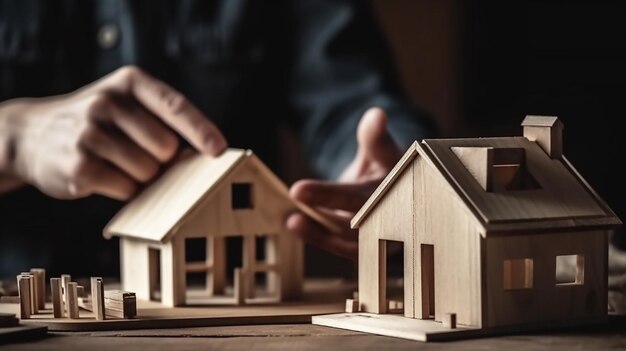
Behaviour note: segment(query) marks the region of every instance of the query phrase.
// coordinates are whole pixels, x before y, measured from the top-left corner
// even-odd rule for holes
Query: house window
[[[231,193],[232,209],[253,209],[252,196],[252,183],[232,183]]]
[[[556,265],[555,280],[557,286],[578,285],[584,284],[584,255],[561,255],[556,257]]]
[[[207,238],[185,238],[185,263],[198,262],[205,262],[207,259]]]
[[[523,258],[519,259],[510,259],[504,260],[503,271],[504,271],[503,280],[504,289],[508,290],[529,289],[533,289],[533,259],[529,258]]]
[[[186,284],[187,290],[202,291],[207,290],[208,277],[211,272],[212,264],[210,261],[209,248],[209,240],[205,237],[185,238],[185,245],[184,249],[185,253],[185,262]]]

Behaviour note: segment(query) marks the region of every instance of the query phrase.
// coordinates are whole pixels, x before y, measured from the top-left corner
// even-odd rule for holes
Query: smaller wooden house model
[[[523,137],[511,137],[424,140],[413,144],[352,220],[351,225],[359,230],[358,302],[348,301],[353,313],[314,317],[313,322],[317,324],[425,341],[504,331],[604,322],[607,318],[607,245],[609,233],[622,223],[562,154],[562,124],[556,117],[527,116],[523,123]],[[387,249],[392,242],[403,246],[403,285],[399,297],[389,295],[386,263]]]
[[[331,225],[310,208],[289,198],[287,187],[249,150],[229,149],[217,158],[196,154],[184,158],[175,164],[120,211],[104,228],[105,238],[120,236],[121,276],[124,290],[135,292],[138,299],[159,300],[170,307],[196,303],[207,304],[280,301],[299,297],[302,291],[303,275],[303,243],[294,235],[285,231],[284,220],[291,211],[299,210],[327,225]],[[240,250],[240,261],[234,263],[235,269],[229,270],[227,253]]]

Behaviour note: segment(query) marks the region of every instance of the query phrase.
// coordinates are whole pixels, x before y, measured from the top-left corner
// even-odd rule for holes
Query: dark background
[[[556,115],[564,122],[564,154],[621,219],[626,219],[626,185],[622,171],[626,139],[622,127],[626,114],[626,3],[617,1],[470,1],[448,0],[375,0],[374,4],[380,24],[391,46],[399,78],[412,102],[428,111],[436,120],[442,137],[495,136],[522,135],[520,124],[525,115]],[[626,249],[626,239],[620,230],[613,240],[617,247]],[[319,262],[314,255],[309,255],[309,266]],[[344,264],[343,272],[349,272],[351,266]]]
[[[626,218],[625,183],[621,172],[625,139],[621,127],[625,112],[623,100],[626,95],[626,5],[616,1],[523,1],[389,0],[374,0],[374,6],[381,28],[389,42],[399,78],[412,102],[428,111],[436,120],[442,137],[521,135],[520,123],[526,114],[558,115],[564,123],[564,152],[567,157],[622,220]],[[353,264],[310,248],[307,258],[307,271],[309,275],[352,274]],[[287,137],[283,149],[295,158],[286,162],[295,167],[285,174],[289,182],[306,175],[298,152],[291,152],[295,143]],[[71,233],[73,226],[81,227],[81,221],[91,221],[95,219],[86,218],[58,218]],[[48,224],[31,217],[32,230],[44,230]],[[80,250],[88,241],[75,236],[69,245]],[[23,218],[28,219],[28,204],[13,204],[22,207]],[[102,244],[115,251],[117,242],[109,241]],[[108,256],[94,257],[94,261],[111,262]],[[88,271],[90,267],[77,267],[75,272]],[[79,199],[69,206],[83,206]],[[617,244],[624,247],[623,240],[619,234]],[[111,201],[102,206],[119,206]]]
[[[564,154],[622,219],[626,218],[625,200],[626,188],[621,171],[624,147],[623,119],[626,115],[624,102],[626,94],[626,3],[617,1],[522,1],[378,0],[377,5],[382,25],[392,44],[400,78],[413,102],[425,108],[435,116],[440,126],[443,137],[521,135],[520,123],[526,114],[559,116],[564,123]]]

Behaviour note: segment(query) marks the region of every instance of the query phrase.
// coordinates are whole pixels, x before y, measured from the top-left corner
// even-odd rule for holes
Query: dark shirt
[[[319,177],[335,178],[352,158],[356,152],[355,128],[363,112],[371,106],[381,106],[390,114],[390,131],[402,147],[429,134],[429,127],[422,113],[405,103],[395,80],[388,55],[368,2],[359,0],[349,1],[265,1],[243,0],[204,1],[170,1],[0,0],[0,101],[18,97],[48,96],[69,92],[97,79],[123,65],[137,65],[183,92],[224,132],[231,146],[252,149],[274,169],[278,169],[280,156],[277,126],[284,126],[296,132],[304,153]],[[101,228],[122,204],[96,196],[76,201],[60,201],[48,198],[30,187],[0,197],[0,275],[12,275],[35,264],[55,271],[68,270],[80,274],[117,272],[116,243],[101,239]]]

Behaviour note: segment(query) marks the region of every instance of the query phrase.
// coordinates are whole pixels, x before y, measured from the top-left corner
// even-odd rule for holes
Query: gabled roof
[[[417,156],[423,157],[448,183],[484,227],[484,232],[508,232],[516,230],[536,231],[569,227],[592,227],[621,225],[620,221],[605,203],[593,190],[564,157],[560,159],[552,159],[535,143],[523,137],[505,137],[500,138],[429,139],[414,143],[351,221],[352,228],[357,228],[373,209],[402,172]],[[540,184],[540,189],[498,192],[486,192],[451,149],[454,147],[524,148],[526,156],[526,165],[529,171]]]
[[[103,232],[104,237],[123,236],[161,242],[167,241],[171,235],[173,229],[189,215],[193,215],[193,209],[204,199],[210,196],[216,189],[220,188],[221,183],[229,173],[235,172],[246,162],[253,162],[260,175],[280,193],[284,195],[285,201],[291,202],[306,214],[332,230],[338,231],[338,227],[307,206],[290,198],[286,185],[249,150],[229,149],[217,158],[201,154],[193,154],[178,161],[153,183],[146,188],[136,197],[117,213],[115,217],[108,223]]]

